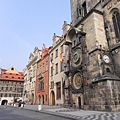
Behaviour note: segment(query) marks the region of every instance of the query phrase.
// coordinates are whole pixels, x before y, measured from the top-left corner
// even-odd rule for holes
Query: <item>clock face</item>
[[[109,63],[110,61],[109,57],[106,55],[105,56],[104,54],[103,59],[105,63]]]
[[[73,54],[73,62],[75,62],[75,63],[80,59],[79,55],[77,51],[76,50]]]
[[[72,65],[73,67],[77,67],[81,64],[82,60],[81,54],[82,56],[80,48],[78,49],[76,49],[72,51]]]
[[[78,73],[76,73],[73,78],[73,85],[75,89],[80,89],[82,85],[82,79],[80,74]]]

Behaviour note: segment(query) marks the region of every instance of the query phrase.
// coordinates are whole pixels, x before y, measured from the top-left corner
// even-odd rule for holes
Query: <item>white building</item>
[[[50,59],[49,75],[49,104],[52,105],[62,105],[64,102],[64,97],[63,93],[64,87],[63,89],[64,77],[64,62],[65,48],[66,46],[64,44],[66,34],[68,29],[69,29],[69,25],[65,22],[64,22],[63,26],[62,30],[63,28],[63,35],[61,36],[57,36],[54,32],[53,41],[53,47],[49,53]]]
[[[29,61],[25,69],[24,70],[24,81],[25,79],[24,84],[24,98],[26,101],[26,102],[30,103],[34,103],[35,101],[35,93],[36,85],[35,87],[36,83],[36,78],[37,64],[37,60],[40,59],[41,55],[41,50],[39,50],[36,46],[34,49],[34,52],[30,54],[29,59]]]

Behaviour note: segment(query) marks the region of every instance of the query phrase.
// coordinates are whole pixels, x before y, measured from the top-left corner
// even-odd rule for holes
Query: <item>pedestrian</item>
[[[5,101],[4,106],[5,109],[7,107],[7,103]]]
[[[19,101],[18,106],[20,109],[21,105],[21,101]]]

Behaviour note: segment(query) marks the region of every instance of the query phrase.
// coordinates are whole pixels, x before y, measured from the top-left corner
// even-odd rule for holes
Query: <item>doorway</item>
[[[42,103],[44,106],[44,95],[42,95]]]
[[[38,100],[38,104],[41,104],[41,96],[39,94]]]
[[[9,100],[2,100],[1,106],[2,105],[7,105],[8,101]]]
[[[81,97],[78,97],[78,106],[80,110],[81,108]]]
[[[50,98],[51,103],[49,104],[54,105],[55,105],[55,96],[54,91],[51,91]]]
[[[34,93],[32,93],[32,103],[34,103]]]

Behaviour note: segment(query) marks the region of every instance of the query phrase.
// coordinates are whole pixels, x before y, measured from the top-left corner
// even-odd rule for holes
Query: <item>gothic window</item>
[[[120,15],[119,11],[115,11],[113,14],[112,18],[115,32],[117,42],[120,41]]]
[[[82,14],[82,7],[78,2],[77,11],[77,18],[84,16]]]
[[[83,15],[85,16],[87,13],[86,3],[85,1],[82,5],[83,9]]]

